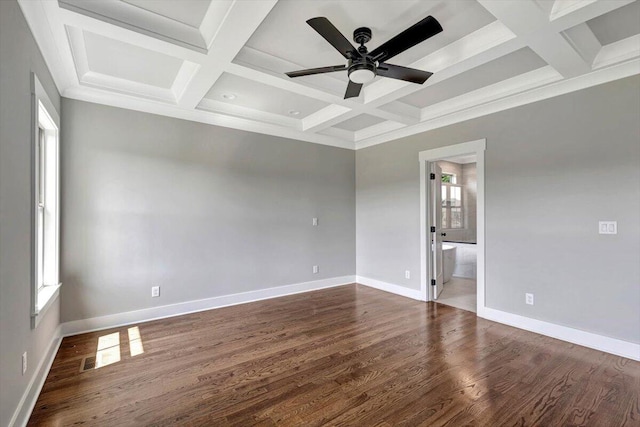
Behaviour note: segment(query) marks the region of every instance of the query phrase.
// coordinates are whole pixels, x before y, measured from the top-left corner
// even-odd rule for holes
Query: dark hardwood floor
[[[640,363],[477,318],[473,313],[434,303],[422,303],[355,284],[329,289],[64,338],[28,425],[172,426],[177,425],[247,425],[462,426],[640,426]],[[100,341],[102,362],[120,360],[105,366],[90,369]],[[87,356],[89,369],[80,372]]]

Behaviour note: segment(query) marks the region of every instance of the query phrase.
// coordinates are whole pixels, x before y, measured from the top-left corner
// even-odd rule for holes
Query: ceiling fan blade
[[[383,62],[393,57],[442,31],[442,27],[436,19],[431,16],[429,16],[410,27],[386,42],[369,53],[376,61]]]
[[[390,78],[397,79],[414,83],[420,84],[424,83],[427,79],[433,75],[433,73],[412,68],[405,67],[391,64],[383,63],[377,69],[377,75]]]
[[[350,80],[349,81],[344,98],[345,99],[359,96],[363,84],[361,84],[355,83]]]
[[[290,77],[290,78],[311,75],[339,71],[347,69],[346,65],[335,65],[333,66],[321,67],[288,72],[285,74]]]
[[[356,49],[332,23],[325,17],[316,17],[305,21],[313,28],[347,59],[351,59],[353,57],[357,58],[361,56]]]

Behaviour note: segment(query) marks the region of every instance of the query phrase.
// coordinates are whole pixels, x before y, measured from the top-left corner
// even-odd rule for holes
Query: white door
[[[431,230],[432,258],[432,272],[431,279],[435,281],[435,285],[432,285],[433,291],[433,299],[436,300],[439,296],[443,289],[443,269],[442,246],[442,182],[442,170],[434,161],[431,165],[432,180],[430,179],[432,192],[431,209]]]

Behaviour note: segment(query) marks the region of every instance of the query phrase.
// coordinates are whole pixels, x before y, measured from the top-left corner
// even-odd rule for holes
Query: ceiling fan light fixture
[[[360,84],[364,84],[369,82],[374,79],[376,75],[375,70],[375,65],[368,63],[364,63],[360,64],[355,64],[349,69],[348,74],[349,79],[354,83]]]
[[[370,82],[377,76],[395,79],[418,84],[423,84],[433,73],[417,69],[390,64],[388,60],[443,31],[442,26],[431,14],[385,42],[370,52],[365,45],[372,37],[372,32],[370,28],[364,27],[357,28],[353,34],[353,40],[361,46],[356,48],[326,17],[316,17],[305,21],[347,60],[347,65],[336,65],[312,68],[284,73],[291,78],[347,70],[349,81],[345,94],[344,99],[358,97],[364,84]]]

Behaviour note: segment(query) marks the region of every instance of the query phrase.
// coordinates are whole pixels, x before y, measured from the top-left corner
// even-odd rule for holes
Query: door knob
[[[446,236],[446,233],[442,232],[444,233],[439,233],[442,235],[440,236],[444,236],[442,237]]]

